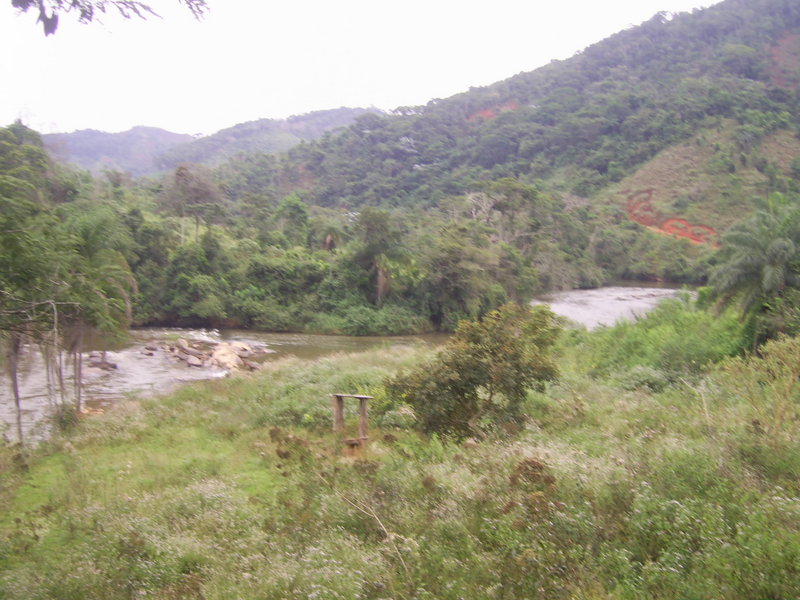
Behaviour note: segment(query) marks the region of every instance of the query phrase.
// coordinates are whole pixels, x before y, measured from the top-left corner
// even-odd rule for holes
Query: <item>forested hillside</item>
[[[735,122],[732,143],[721,149],[720,161],[729,160],[737,167],[743,158],[759,161],[758,144],[772,132],[796,125],[800,7],[786,0],[728,1],[692,14],[659,14],[637,28],[625,30],[573,57],[492,85],[418,107],[398,108],[393,116],[368,115],[343,135],[327,138],[317,144],[301,146],[290,153],[287,177],[305,185],[314,201],[320,204],[431,204],[453,193],[463,193],[472,181],[508,177],[554,181],[561,190],[588,197],[611,183],[618,182],[663,149],[689,138],[701,129],[715,130],[729,118]]]
[[[320,138],[325,132],[352,124],[357,116],[377,111],[373,109],[340,108],[293,116],[286,119],[262,119],[237,125],[207,136],[195,136],[174,133],[151,127],[135,127],[126,132],[110,133],[93,130],[86,130],[69,133],[45,134],[43,138],[46,147],[55,159],[99,174],[106,170],[123,171],[135,176],[153,175],[174,168],[180,163],[189,162],[216,165],[241,153],[282,153],[300,142]]]
[[[97,231],[115,232],[101,241],[123,257],[135,283],[130,299],[133,323],[232,326],[361,334],[451,330],[461,318],[474,318],[508,300],[527,301],[538,290],[595,286],[621,278],[702,284],[719,258],[717,251],[727,230],[757,209],[792,205],[800,187],[799,105],[800,6],[787,0],[729,0],[693,14],[658,15],[640,26],[619,33],[568,60],[423,106],[398,108],[391,114],[364,113],[350,126],[298,144],[283,154],[263,152],[263,136],[275,122],[246,123],[175,150],[170,160],[185,160],[159,178],[134,180],[115,170],[96,177],[47,165],[50,194],[43,195],[39,210],[64,225],[80,215],[81,229],[69,229],[74,240]],[[358,113],[343,108],[291,120],[276,129],[299,138],[315,136],[340,117]],[[39,152],[35,135],[18,124],[7,131],[24,152]]]
[[[72,164],[95,173],[100,173],[104,170],[115,170],[124,171],[136,176],[152,173],[158,169],[155,159],[172,146],[191,141],[193,136],[169,132],[162,129],[149,127],[135,127],[128,131],[117,133],[109,133],[93,130],[85,130],[68,133],[49,134],[42,136],[48,152],[55,158],[63,162]]]
[[[301,115],[296,115],[284,120],[264,119],[239,124],[193,141],[178,145],[161,154],[156,161],[161,169],[173,168],[181,163],[188,162],[217,165],[242,153],[277,153],[286,151],[301,142],[315,140],[322,137],[324,133],[352,124],[360,115],[378,113],[376,109],[350,108],[343,108],[323,110]]]

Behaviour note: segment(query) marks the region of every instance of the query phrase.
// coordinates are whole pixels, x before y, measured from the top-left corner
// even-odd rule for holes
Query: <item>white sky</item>
[[[19,15],[8,0],[0,0],[0,126],[18,119],[44,133],[90,128],[115,132],[141,124],[183,133],[209,133],[249,120],[281,117],[340,106],[392,108],[420,104],[491,83],[569,56],[622,29],[645,21],[659,11],[678,12],[712,4],[712,0],[493,0],[481,3],[470,0],[207,0],[211,11],[198,23],[177,0],[153,0],[149,3],[163,18],[125,20],[109,13],[100,24],[79,25],[71,15],[63,15],[57,34],[45,38],[33,12]]]

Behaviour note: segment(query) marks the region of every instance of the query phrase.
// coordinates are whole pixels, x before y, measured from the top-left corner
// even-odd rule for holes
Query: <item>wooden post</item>
[[[364,441],[368,438],[367,432],[368,428],[367,415],[367,397],[363,396],[359,398],[360,403],[359,412],[359,438]]]
[[[333,394],[333,403],[334,417],[333,428],[334,432],[343,432],[345,423],[344,418],[344,396],[339,394]]]

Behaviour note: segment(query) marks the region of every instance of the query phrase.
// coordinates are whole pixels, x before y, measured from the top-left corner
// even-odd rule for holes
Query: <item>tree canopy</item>
[[[483,428],[509,423],[518,423],[523,417],[522,405],[529,389],[542,387],[545,382],[557,378],[558,370],[549,353],[560,332],[557,317],[545,306],[526,308],[513,304],[507,304],[487,314],[479,321],[462,321],[451,339],[434,360],[407,373],[402,373],[387,382],[387,390],[396,400],[410,404],[419,418],[422,430],[462,437],[480,434]]]

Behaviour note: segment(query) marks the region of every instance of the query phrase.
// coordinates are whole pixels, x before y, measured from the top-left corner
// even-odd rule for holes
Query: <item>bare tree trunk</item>
[[[53,351],[55,355],[53,359],[53,369],[58,382],[58,386],[60,402],[62,404],[66,404],[66,393],[64,381],[64,357],[62,345],[63,338],[60,336],[59,315],[57,305],[53,302],[53,322],[51,335],[52,337],[51,342]]]
[[[55,403],[54,368],[54,361],[52,341],[45,338],[40,341],[39,347],[45,370],[49,405],[52,407]]]
[[[8,355],[9,362],[8,367],[11,380],[16,412],[16,424],[18,441],[21,447],[24,445],[21,408],[21,402],[18,379],[18,364],[21,347],[21,336],[17,333],[12,333],[9,340]]]
[[[74,381],[75,399],[76,411],[80,414],[82,407],[82,352],[83,330],[83,326],[79,325],[75,343],[73,359],[74,375]]]
[[[60,346],[55,350],[57,351],[56,362],[56,372],[58,381],[60,400],[62,404],[66,402],[66,391],[64,379],[64,354],[63,350]]]
[[[377,303],[379,306],[382,304],[383,300],[388,293],[390,286],[390,280],[391,282],[389,271],[379,266],[377,269],[376,293]]]

